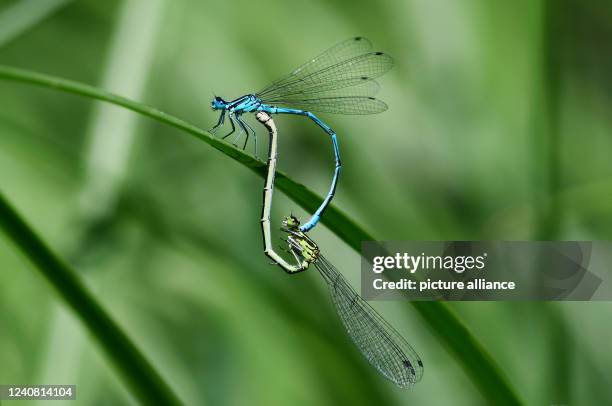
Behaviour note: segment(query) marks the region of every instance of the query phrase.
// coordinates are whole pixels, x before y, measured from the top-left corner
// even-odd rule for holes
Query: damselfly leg
[[[227,115],[231,126],[231,131],[220,138],[226,139],[236,132],[236,127],[240,130],[234,137],[231,143],[238,148],[237,144],[243,134],[245,134],[245,139],[241,149],[246,150],[250,136],[252,135],[254,140],[254,154],[256,158],[258,158],[257,147],[257,135],[255,130],[242,118],[240,114],[231,111],[227,111]],[[226,110],[223,110],[220,115],[217,124],[208,131],[212,134],[216,134],[219,128],[223,126],[225,122]]]
[[[241,118],[242,119],[240,119],[243,125],[250,130],[254,140],[254,154],[255,158],[258,158],[257,141],[257,132],[249,125],[247,121]],[[247,148],[246,147],[246,143],[245,141],[245,145],[243,149]]]
[[[226,111],[224,111],[226,110],[222,111],[219,117],[217,124],[210,129],[209,131],[211,134],[215,134],[216,132],[224,123]]]
[[[257,135],[255,131],[241,116],[237,115],[236,114],[236,119],[243,132],[246,134],[245,140],[242,149],[245,150],[249,139],[249,135],[253,135],[254,141],[254,153],[256,158],[258,157],[257,152]]]
[[[237,115],[233,117],[235,118],[235,119],[239,129],[238,133],[233,137],[233,141],[230,143],[237,148],[239,148],[238,147],[237,143],[240,138],[240,137],[244,131],[243,126],[241,125],[239,117]],[[248,139],[248,135],[247,133],[247,137]]]
[[[229,121],[231,125],[231,131],[227,134],[222,137],[222,139],[225,139],[234,133],[236,129],[234,122],[234,114],[231,112],[229,112],[228,115]]]

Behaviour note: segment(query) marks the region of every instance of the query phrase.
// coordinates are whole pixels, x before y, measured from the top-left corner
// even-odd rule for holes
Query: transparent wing
[[[319,112],[339,114],[360,115],[380,113],[388,109],[387,105],[383,102],[373,97],[347,96],[348,97],[332,97],[300,100],[296,99],[278,100],[274,102],[275,105],[284,106],[312,112]]]
[[[313,91],[314,90],[302,91],[296,91],[291,94],[285,94],[280,97],[276,97],[271,95],[266,98],[266,102],[276,102],[279,100],[301,100],[311,98],[343,97],[359,96],[366,97],[374,97],[380,90],[380,85],[374,80],[360,80],[360,82],[351,87],[327,90]]]
[[[325,68],[329,66],[334,65],[341,61],[368,52],[372,47],[371,41],[363,37],[354,37],[337,44],[302,65],[294,70],[288,75],[275,81],[257,93],[263,94],[276,87],[281,85],[286,82],[294,80]]]
[[[326,67],[308,74],[297,77],[291,77],[268,88],[255,95],[265,103],[272,103],[276,100],[297,97],[308,99],[315,97],[321,93],[363,84],[380,76],[388,71],[393,65],[393,59],[388,55],[381,52],[372,52],[359,55]]]
[[[319,92],[306,95],[307,98],[302,94],[291,95],[280,98],[269,99],[266,103],[314,112],[322,112],[340,114],[370,114],[379,113],[387,109],[387,105],[383,102],[372,97],[378,93],[380,89],[379,84],[373,80],[369,80],[353,87]]]
[[[315,265],[329,286],[330,294],[339,316],[350,337],[362,353],[375,368],[384,376],[402,388],[410,387],[421,379],[423,372],[423,363],[417,354],[401,335],[366,302],[360,296],[332,264],[321,255]]]

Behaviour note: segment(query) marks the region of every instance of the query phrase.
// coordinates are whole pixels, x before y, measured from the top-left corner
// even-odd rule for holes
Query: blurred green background
[[[228,99],[257,90],[332,44],[355,35],[363,35],[397,60],[395,69],[380,80],[389,111],[376,116],[324,117],[338,132],[344,167],[335,203],[380,240],[561,239],[611,239],[612,225],[611,136],[612,3],[579,0],[494,2],[484,0],[328,1],[293,2],[128,0],[124,1],[0,0],[0,63],[86,82],[157,107],[206,129],[217,121],[209,106],[213,92]],[[423,382],[404,392],[381,378],[352,346],[335,315],[320,277],[313,271],[289,277],[263,257],[259,223],[263,179],[195,138],[127,111],[69,95],[3,81],[0,85],[0,188],[47,242],[77,269],[92,290],[186,403],[220,405],[340,404],[471,405],[486,403],[461,367],[408,303],[388,302],[372,304],[411,342],[426,364]],[[451,303],[453,308],[502,369],[527,404],[612,404],[610,303]],[[3,235],[0,239],[0,383],[75,383],[80,405],[132,404],[136,402],[88,334],[27,261]],[[329,140],[312,124],[295,117],[280,117],[280,169],[322,194],[327,190],[333,166]],[[327,256],[356,285],[359,280],[359,256],[322,225],[312,234]],[[277,221],[291,209],[304,219],[307,214],[277,191],[272,219]]]

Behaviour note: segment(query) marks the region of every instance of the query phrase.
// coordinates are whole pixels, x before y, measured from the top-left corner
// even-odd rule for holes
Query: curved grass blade
[[[464,324],[446,303],[439,302],[406,302],[417,310],[425,322],[453,355],[485,399],[491,404],[512,405],[521,404],[517,395],[496,363]],[[205,131],[178,118],[141,103],[135,102],[88,85],[64,79],[25,70],[0,65],[0,79],[32,84],[107,102],[124,107],[186,132],[198,138],[249,168],[263,178],[266,174],[266,164],[241,150],[214,137]],[[321,220],[336,235],[360,254],[361,241],[375,241],[375,238],[335,206],[330,205]],[[281,172],[277,171],[274,185],[306,210],[312,212],[318,208],[323,199],[312,191]]]
[[[98,341],[101,347],[131,389],[135,397],[143,404],[156,404],[181,405],[179,399],[129,338],[96,300],[73,270],[60,260],[22,219],[0,192],[0,226],[6,234],[32,263],[41,274],[53,287],[59,295],[75,313],[90,332]]]
[[[0,47],[7,45],[35,27],[40,23],[74,0],[48,0],[44,1],[32,0],[22,0],[14,3],[7,6],[3,6],[0,12]]]

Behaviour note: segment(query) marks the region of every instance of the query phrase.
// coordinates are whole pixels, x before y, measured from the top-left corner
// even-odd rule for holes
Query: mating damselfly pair
[[[264,241],[264,253],[287,272],[293,273],[305,270],[314,265],[328,285],[332,301],[348,334],[361,352],[377,370],[400,387],[408,387],[420,380],[423,372],[422,361],[406,340],[366,302],[355,291],[336,268],[322,255],[316,243],[306,235],[317,223],[334,196],[341,167],[340,156],[336,133],[312,112],[351,114],[372,114],[387,110],[386,104],[373,97],[379,90],[379,85],[373,80],[389,70],[393,64],[392,58],[382,52],[371,52],[371,42],[362,37],[355,37],[336,45],[296,69],[287,76],[277,80],[257,93],[248,94],[228,102],[219,97],[213,98],[212,109],[221,111],[219,119],[212,132],[216,131],[225,123],[226,115],[232,129],[222,137],[227,139],[239,129],[234,138],[235,144],[243,133],[245,137],[243,147],[245,149],[250,135],[254,136],[255,155],[257,155],[256,132],[241,118],[244,113],[255,113],[257,118],[268,130],[270,138],[268,157],[268,168],[265,185],[261,223]],[[277,130],[270,114],[288,114],[305,116],[310,119],[331,138],[336,166],[328,194],[308,222],[303,225],[292,215],[284,219],[282,230],[287,234],[285,250],[293,256],[295,263],[291,264],[275,251],[272,245],[270,217],[277,159]]]
[[[257,155],[257,136],[255,131],[247,124],[242,115],[246,113],[264,112],[270,114],[287,114],[304,116],[310,119],[330,137],[334,151],[335,167],[331,185],[326,197],[319,207],[307,222],[299,227],[301,231],[310,231],[319,221],[321,216],[334,197],[341,168],[340,154],[336,133],[312,112],[344,114],[370,114],[379,113],[387,109],[387,104],[373,97],[379,91],[379,85],[374,79],[386,73],[393,65],[392,57],[382,52],[372,50],[372,43],[364,37],[353,37],[334,46],[294,70],[288,75],[271,83],[259,92],[245,95],[231,101],[226,101],[220,97],[214,97],[210,107],[221,112],[218,122],[210,131],[214,133],[224,124],[227,115],[231,128],[230,132],[221,137],[225,139],[234,134],[234,144],[244,134],[245,140],[243,145],[245,149],[250,135],[254,137],[255,154]],[[240,128],[236,134],[236,127]]]
[[[347,332],[357,347],[366,358],[379,372],[402,388],[410,387],[421,379],[423,372],[423,364],[418,355],[400,334],[373,309],[350,285],[342,275],[321,253],[316,243],[301,230],[299,221],[292,215],[284,219],[282,229],[287,235],[286,240],[287,246],[281,248],[293,256],[295,263],[289,263],[273,249],[272,242],[270,220],[277,156],[277,131],[275,123],[267,113],[260,112],[255,116],[268,130],[270,138],[268,157],[268,168],[264,190],[264,197],[261,222],[264,241],[264,253],[290,274],[306,270],[313,264],[327,283],[332,301]]]

